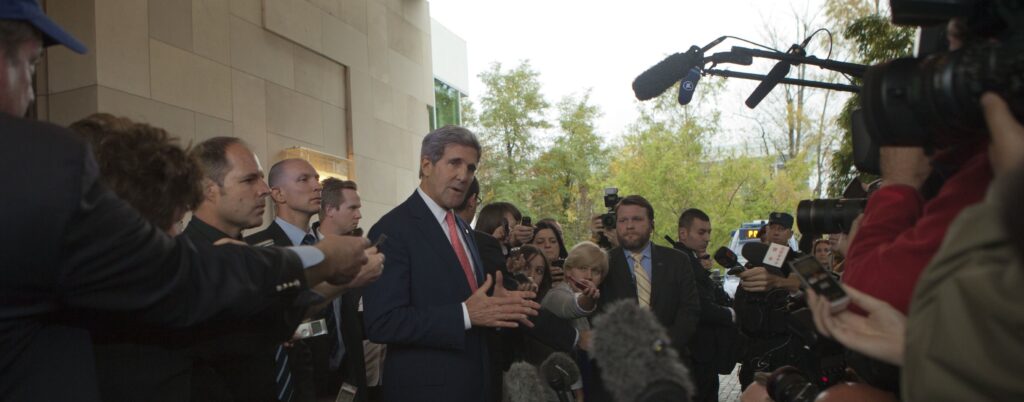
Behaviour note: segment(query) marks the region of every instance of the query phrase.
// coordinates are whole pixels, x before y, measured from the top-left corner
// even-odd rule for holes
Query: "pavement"
[[[728,375],[720,375],[719,378],[720,382],[719,391],[719,396],[718,400],[721,402],[738,402],[740,399],[740,395],[742,391],[738,378],[738,371],[740,366],[738,363],[734,368],[733,372]]]

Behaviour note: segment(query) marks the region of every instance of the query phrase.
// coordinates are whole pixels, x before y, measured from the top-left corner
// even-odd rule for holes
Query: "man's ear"
[[[209,201],[214,204],[219,199],[220,193],[220,186],[210,179],[206,177],[204,177],[201,184],[203,191],[203,197],[204,201]]]
[[[285,204],[286,202],[285,198],[282,191],[279,187],[272,187],[270,192],[270,196],[275,204]]]
[[[432,169],[434,163],[430,161],[428,157],[422,157],[420,165],[420,177],[427,177],[429,176],[428,172]]]

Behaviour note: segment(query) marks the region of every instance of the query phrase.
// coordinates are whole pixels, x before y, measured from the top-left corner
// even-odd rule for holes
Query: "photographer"
[[[1020,341],[1019,330],[1024,323],[1019,307],[1024,303],[1019,287],[1024,284],[1023,250],[1012,236],[1019,222],[1016,206],[1022,201],[1021,189],[1024,184],[1024,127],[1012,115],[1005,101],[992,94],[986,94],[981,99],[991,136],[991,165],[997,177],[984,202],[964,210],[950,226],[945,244],[922,274],[914,292],[909,318],[886,302],[862,293],[850,287],[845,287],[853,302],[866,312],[866,317],[847,311],[831,314],[827,300],[810,293],[809,298],[818,332],[834,338],[849,348],[881,360],[905,367],[901,373],[902,401],[990,401],[1016,400],[1024,396],[1024,384],[1018,379],[1024,364],[1019,356],[1024,355],[1024,342]]]

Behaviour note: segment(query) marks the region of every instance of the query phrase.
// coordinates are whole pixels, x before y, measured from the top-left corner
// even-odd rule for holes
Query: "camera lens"
[[[863,212],[866,205],[867,199],[863,198],[855,199],[821,199],[800,201],[797,211],[797,224],[801,232],[807,234],[819,234],[848,233],[854,220]]]
[[[768,380],[766,388],[773,401],[778,402],[809,402],[814,400],[820,391],[815,385],[811,383],[805,375],[795,368],[791,366],[784,366],[775,370],[771,375]]]

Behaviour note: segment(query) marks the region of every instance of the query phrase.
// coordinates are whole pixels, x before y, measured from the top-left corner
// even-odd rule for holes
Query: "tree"
[[[875,7],[876,13],[857,17],[847,21],[837,21],[846,25],[842,37],[850,42],[859,63],[873,64],[911,54],[914,36],[913,28],[895,26],[885,17],[878,14],[879,8]],[[845,104],[842,113],[836,118],[836,124],[842,131],[840,146],[831,161],[830,166],[828,195],[835,197],[839,196],[849,181],[863,175],[855,170],[853,162],[851,114],[860,104],[860,96],[852,96]],[[871,176],[865,176],[863,180],[869,180]],[[835,18],[849,18],[850,14],[845,16]],[[841,0],[832,0],[833,3]]]
[[[595,200],[602,197],[594,174],[605,170],[607,155],[601,145],[602,141],[595,131],[595,122],[601,113],[598,107],[590,103],[590,90],[580,96],[566,96],[557,106],[559,113],[558,122],[560,133],[550,148],[541,154],[533,164],[532,173],[535,178],[531,187],[529,207],[539,217],[553,217],[562,224],[564,240],[569,247],[579,241],[589,238],[590,217],[595,213]]]
[[[540,92],[539,74],[531,68],[528,61],[522,61],[518,67],[503,72],[500,63],[493,63],[490,68],[479,75],[486,89],[480,101],[481,110],[478,118],[479,132],[487,157],[484,161],[487,167],[481,170],[481,184],[485,199],[508,201],[520,206],[526,205],[529,167],[538,150],[534,136],[536,131],[550,126],[544,115],[549,106]]]

